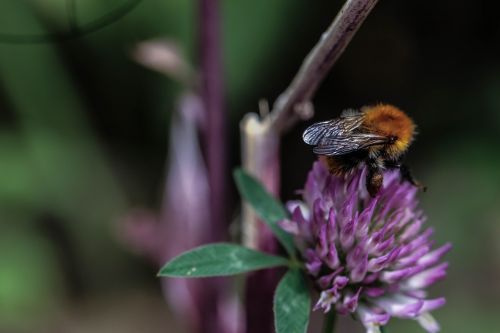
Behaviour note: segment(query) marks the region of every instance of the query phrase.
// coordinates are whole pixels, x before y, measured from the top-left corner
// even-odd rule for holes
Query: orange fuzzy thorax
[[[393,143],[386,145],[386,151],[391,157],[396,158],[406,151],[413,139],[415,128],[413,121],[403,112],[394,106],[385,104],[379,104],[374,106],[366,107],[363,109],[364,115],[363,127],[365,127],[369,132],[378,134],[389,137],[393,137],[395,140]]]

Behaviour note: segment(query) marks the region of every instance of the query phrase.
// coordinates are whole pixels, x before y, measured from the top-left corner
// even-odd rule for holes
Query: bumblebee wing
[[[313,145],[319,145],[324,138],[342,137],[347,136],[362,124],[362,112],[350,109],[343,112],[340,118],[313,124],[306,129],[303,134],[303,140],[306,144]]]
[[[317,154],[330,156],[347,154],[359,150],[368,148],[370,146],[387,143],[387,139],[386,137],[374,134],[358,133],[350,133],[347,135],[342,135],[340,136],[323,138],[318,145],[313,148],[313,152]]]
[[[330,156],[335,155],[341,155],[349,153],[375,145],[387,143],[387,137],[375,134],[361,132],[359,129],[363,121],[363,112],[357,110],[349,109],[342,112],[339,118],[328,121],[316,123],[307,128],[303,134],[303,138],[304,142],[310,145],[314,145],[313,152],[317,154]]]
[[[330,133],[335,126],[336,119],[334,120],[327,121],[315,123],[310,126],[304,131],[303,136],[303,140],[306,144],[311,145],[315,145],[319,144],[320,140],[325,137],[329,133]]]

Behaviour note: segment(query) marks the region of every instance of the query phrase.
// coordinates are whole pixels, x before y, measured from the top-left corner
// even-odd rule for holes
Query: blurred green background
[[[118,221],[134,207],[160,208],[167,152],[169,119],[181,89],[174,81],[141,67],[131,59],[131,51],[139,41],[162,36],[177,41],[188,60],[196,67],[197,15],[195,0],[140,0],[126,15],[96,31],[70,39],[31,38],[35,36],[53,36],[70,31],[66,0],[0,0],[0,332],[175,332],[177,326],[162,299],[154,265],[134,254],[118,239]],[[335,117],[343,109],[378,102],[392,103],[407,111],[419,125],[419,135],[407,158],[416,175],[430,188],[420,196],[439,244],[449,240],[455,245],[447,257],[451,264],[447,280],[433,287],[432,294],[447,296],[448,305],[434,313],[445,332],[492,332],[500,330],[500,164],[500,41],[499,2],[491,1],[417,2],[384,0],[377,6],[316,95],[316,121]],[[301,62],[340,7],[341,1],[271,0],[236,1],[224,0],[222,14],[229,156],[232,168],[239,163],[238,120],[247,112],[256,110],[259,98],[274,100],[291,79]],[[302,186],[314,156],[299,138],[309,122],[300,124],[284,138],[282,153],[283,171],[282,193],[285,199],[294,197],[293,191]],[[91,24],[136,1],[120,0],[76,0],[78,26]],[[416,323],[394,320],[388,327],[391,332],[422,332]],[[238,203],[233,201],[227,208],[235,217]]]

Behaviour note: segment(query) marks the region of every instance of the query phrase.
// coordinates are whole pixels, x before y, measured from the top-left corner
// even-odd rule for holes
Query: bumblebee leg
[[[366,179],[366,187],[371,197],[375,197],[378,193],[383,183],[383,176],[382,169],[378,166],[370,163],[368,167],[368,171]]]
[[[385,163],[384,164],[385,168],[393,170],[394,169],[400,169],[401,167],[402,166],[400,161],[387,160],[383,162]]]
[[[402,181],[407,181],[411,183],[411,184],[424,192],[427,190],[427,187],[417,180],[414,177],[410,169],[407,165],[403,164],[399,167],[402,178]]]

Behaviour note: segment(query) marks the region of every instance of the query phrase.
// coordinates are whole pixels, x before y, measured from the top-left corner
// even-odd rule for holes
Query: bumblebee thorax
[[[405,113],[394,106],[385,104],[380,104],[372,107],[366,107],[362,110],[364,113],[363,127],[369,132],[385,136],[390,138],[390,142],[383,147],[379,147],[377,148],[386,150],[389,155],[399,156],[405,151],[406,151],[414,136],[415,126],[413,122]]]

